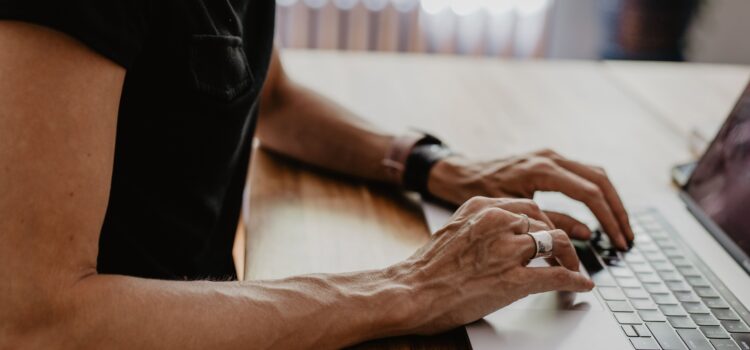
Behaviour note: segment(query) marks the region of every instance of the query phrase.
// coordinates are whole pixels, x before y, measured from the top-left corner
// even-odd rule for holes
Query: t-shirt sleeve
[[[44,26],[64,33],[78,40],[100,54],[112,60],[127,69],[131,66],[143,47],[148,28],[147,0],[0,0],[0,20],[13,20],[26,22]]]

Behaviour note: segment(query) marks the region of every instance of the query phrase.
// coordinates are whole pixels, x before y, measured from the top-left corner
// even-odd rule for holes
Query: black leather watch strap
[[[403,182],[405,189],[418,192],[423,195],[429,195],[428,187],[429,173],[437,162],[453,154],[441,141],[434,137],[428,135],[424,141],[419,143],[413,148],[406,161]]]

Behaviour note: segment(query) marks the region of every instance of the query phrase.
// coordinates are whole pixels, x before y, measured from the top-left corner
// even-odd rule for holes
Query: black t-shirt
[[[224,279],[236,277],[231,252],[241,204],[258,106],[258,97],[264,81],[272,52],[275,1],[266,0],[0,0],[0,18],[35,23],[66,33],[127,69],[118,118],[114,170],[108,208],[101,233],[98,260],[98,272],[166,279]],[[49,59],[55,59],[55,52],[50,50]]]

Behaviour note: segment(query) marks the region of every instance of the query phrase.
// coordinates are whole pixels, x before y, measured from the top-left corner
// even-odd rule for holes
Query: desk
[[[670,189],[669,169],[672,164],[690,159],[685,139],[691,125],[705,123],[718,125],[725,117],[750,76],[750,67],[654,63],[516,61],[379,54],[287,51],[281,55],[288,73],[296,80],[319,91],[381,126],[397,131],[413,125],[440,136],[459,152],[479,157],[498,157],[550,147],[569,157],[606,167],[627,204]],[[428,231],[417,202],[392,190],[351,179],[342,181],[333,176],[258,150],[254,155],[245,206],[252,209],[242,214],[248,229],[244,275],[246,279],[270,279],[315,272],[340,272],[384,267],[407,257],[428,240]],[[433,337],[402,337],[368,342],[358,348],[411,349],[415,348],[468,349],[463,328]]]

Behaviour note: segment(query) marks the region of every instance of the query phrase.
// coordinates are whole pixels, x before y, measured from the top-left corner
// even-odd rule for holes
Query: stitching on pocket
[[[254,80],[243,46],[241,38],[236,36],[202,35],[194,35],[190,44],[190,71],[196,89],[207,94],[228,102],[234,99],[247,90]]]

